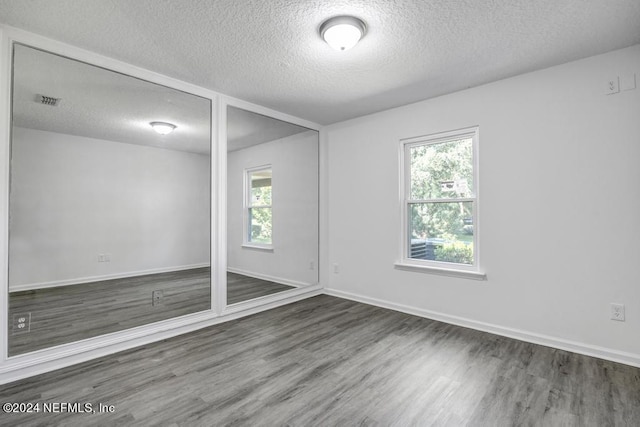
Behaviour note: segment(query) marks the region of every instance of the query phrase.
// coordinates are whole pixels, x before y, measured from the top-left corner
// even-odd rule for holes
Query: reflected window
[[[245,243],[263,246],[271,246],[272,242],[272,171],[271,166],[264,166],[247,170],[246,175],[246,233]]]

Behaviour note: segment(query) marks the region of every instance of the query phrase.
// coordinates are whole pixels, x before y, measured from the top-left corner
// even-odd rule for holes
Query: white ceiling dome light
[[[338,16],[326,20],[320,27],[319,31],[322,38],[333,48],[339,51],[345,51],[355,46],[364,35],[366,30],[366,25],[361,19],[351,16]]]
[[[176,129],[176,125],[170,124],[172,123],[162,122],[150,122],[151,127],[155,130],[154,131],[161,135],[166,135],[172,132]]]

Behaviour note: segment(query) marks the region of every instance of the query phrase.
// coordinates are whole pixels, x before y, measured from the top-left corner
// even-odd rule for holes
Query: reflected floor
[[[295,288],[295,287],[269,281],[259,279],[235,273],[227,272],[227,304],[231,304],[277,293]]]
[[[68,286],[10,293],[9,302],[9,357],[20,354],[97,336],[205,310],[210,309],[210,268],[206,267],[173,272],[154,274]],[[29,333],[12,334],[14,314],[31,313],[31,324]],[[151,303],[153,290],[162,290],[162,302],[155,306]]]
[[[148,275],[61,287],[11,293],[9,300],[9,357],[49,347],[68,343],[210,309],[210,267]],[[294,287],[232,273],[227,273],[228,287],[227,291],[228,305],[288,290]],[[30,332],[13,334],[13,317],[31,312]],[[152,293],[156,290],[162,290],[162,303],[153,307]]]

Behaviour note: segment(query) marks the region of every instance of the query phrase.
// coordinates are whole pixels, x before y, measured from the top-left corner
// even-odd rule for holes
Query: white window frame
[[[243,210],[243,247],[269,251],[273,251],[273,171],[272,164],[268,164],[245,169],[244,176],[244,187]],[[251,241],[251,236],[250,231],[251,221],[250,208],[269,208],[272,212],[272,230],[271,243],[255,242]],[[272,199],[270,205],[254,205],[252,199],[252,190],[251,175],[263,171],[271,171],[272,179]]]
[[[404,139],[400,139],[400,188],[401,212],[401,260],[395,263],[395,267],[399,269],[431,273],[482,280],[486,279],[486,275],[480,269],[480,256],[479,244],[480,240],[479,207],[479,192],[478,153],[479,127],[476,126],[457,130]],[[411,250],[410,234],[409,205],[416,203],[437,203],[440,202],[472,202],[472,218],[474,230],[473,237],[473,265],[410,258]],[[414,200],[410,198],[411,185],[410,156],[409,152],[412,147],[435,144],[469,138],[472,140],[473,193],[471,197],[457,198]]]

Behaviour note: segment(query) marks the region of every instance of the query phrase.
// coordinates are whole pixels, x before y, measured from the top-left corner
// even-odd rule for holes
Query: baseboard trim
[[[0,365],[0,384],[5,384],[144,345],[190,332],[274,308],[321,294],[325,294],[417,316],[533,343],[633,366],[640,367],[640,355],[590,345],[487,323],[427,310],[333,289],[317,287],[259,305],[240,306],[226,310],[221,317],[210,311],[194,314],[153,324],[89,339],[74,343],[9,358]]]
[[[307,283],[274,276],[267,275],[244,270],[231,267],[227,267],[227,271],[233,273],[259,279],[273,282],[296,287],[310,286],[317,285],[312,283]]]
[[[328,288],[324,288],[324,293],[328,295],[346,299],[421,317],[511,338],[523,341],[594,357],[640,368],[640,355],[577,342],[555,337],[478,321],[419,308],[390,302],[357,294]]]
[[[56,281],[36,283],[18,285],[10,286],[9,293],[33,290],[50,288],[75,285],[107,280],[122,279],[122,278],[142,276],[152,274],[156,274],[188,270],[198,268],[209,267],[210,263],[197,264],[169,267],[129,272],[117,273],[105,275],[84,277],[73,279],[68,279]]]

